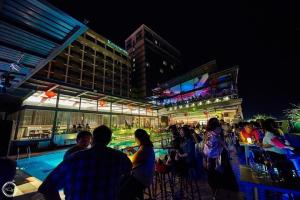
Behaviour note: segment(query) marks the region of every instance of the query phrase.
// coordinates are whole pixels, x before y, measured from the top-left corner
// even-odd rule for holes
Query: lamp
[[[248,144],[252,144],[252,139],[251,138],[247,138],[247,142]]]

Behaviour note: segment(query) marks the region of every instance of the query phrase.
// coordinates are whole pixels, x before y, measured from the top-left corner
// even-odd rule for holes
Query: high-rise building
[[[132,96],[136,98],[144,98],[152,95],[152,89],[156,88],[159,84],[164,82],[170,79],[176,75],[180,71],[181,67],[181,59],[180,61],[181,54],[179,51],[164,39],[148,27],[146,25],[142,25],[127,38],[125,42],[125,48],[129,54],[132,60]]]
[[[35,75],[34,74],[33,79],[48,81],[57,81],[58,84],[62,83],[77,87],[83,88],[92,91],[99,93],[123,97],[130,97],[131,79],[131,66],[129,57],[127,52],[116,45],[109,40],[103,37],[92,30],[88,30],[68,47],[46,66]]]

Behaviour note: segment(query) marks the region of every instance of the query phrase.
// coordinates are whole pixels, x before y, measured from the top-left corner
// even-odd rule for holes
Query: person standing
[[[92,148],[87,150],[78,152],[63,161],[52,171],[38,189],[38,191],[44,195],[45,199],[53,200],[60,199],[58,193],[59,189],[64,189],[65,195],[65,199],[68,200],[115,200],[119,199],[119,195],[121,179],[125,175],[129,175],[131,171],[132,165],[127,155],[117,150],[111,148],[107,146],[111,140],[112,132],[107,126],[103,125],[93,130],[93,144]]]
[[[222,127],[217,118],[211,118],[208,122],[204,139],[204,167],[207,171],[208,177],[208,183],[211,188],[213,192],[213,198],[216,198],[217,192],[220,188],[229,189],[234,191],[239,190],[233,173],[231,167],[228,156],[228,150],[226,145],[224,141],[224,136],[222,132]]]

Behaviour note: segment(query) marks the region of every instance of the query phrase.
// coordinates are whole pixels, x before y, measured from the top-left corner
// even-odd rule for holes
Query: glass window
[[[81,105],[80,109],[82,110],[86,110],[97,111],[97,101],[95,100],[87,99],[83,99],[82,97],[81,101]]]
[[[28,109],[20,111],[20,122],[17,135],[16,134],[15,139],[19,140],[47,138],[51,138],[51,130],[53,125],[54,115],[55,111],[41,110],[37,110]]]
[[[25,100],[23,103],[23,105],[28,105],[41,106],[50,107],[54,107],[56,106],[57,94],[52,91],[46,92],[42,91],[38,91],[36,92]]]
[[[132,46],[132,40],[131,39],[127,41],[126,44],[126,49],[130,49]]]
[[[59,134],[65,134],[71,132],[69,131],[71,127],[70,126],[70,122],[71,114],[72,113],[68,112],[59,111],[57,114],[56,128],[56,132],[54,133]]]
[[[59,102],[59,103],[58,107],[61,108],[77,109],[79,110],[80,103],[80,99],[81,98],[72,96],[64,95],[60,95]]]
[[[128,116],[124,115],[124,119],[125,127],[130,129],[131,128],[133,127],[133,116]]]
[[[109,128],[110,124],[110,115],[102,115],[102,124],[108,126]]]
[[[132,106],[124,105],[123,106],[123,113],[126,114],[131,114],[132,112]]]
[[[106,112],[110,112],[110,105],[111,103],[104,100],[99,100],[98,103],[98,111]]]
[[[115,113],[122,113],[122,104],[113,103],[112,106],[112,112]]]
[[[132,114],[139,114],[139,107],[133,106],[132,107]]]
[[[140,108],[140,115],[146,115],[146,109],[144,108]]]
[[[153,110],[151,108],[147,108],[146,110],[147,114],[147,116],[152,116],[153,114]]]
[[[85,128],[89,127],[90,130],[88,131],[93,131],[93,129],[94,129],[102,124],[102,115],[93,113],[84,113],[84,124]]]

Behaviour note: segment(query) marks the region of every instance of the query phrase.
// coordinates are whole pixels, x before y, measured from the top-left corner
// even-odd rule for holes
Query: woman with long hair
[[[183,126],[180,130],[180,147],[177,151],[176,158],[178,164],[177,165],[177,171],[179,175],[187,175],[188,171],[189,168],[194,166],[195,162],[195,144],[190,131],[189,127],[185,126]]]
[[[237,191],[238,189],[237,183],[234,176],[229,160],[228,155],[228,150],[226,145],[224,141],[224,136],[222,132],[221,124],[217,118],[211,118],[207,124],[206,132],[204,138],[204,161],[203,163],[208,175],[208,183],[213,191],[213,196],[215,199],[218,189],[222,188]]]
[[[143,199],[143,190],[151,184],[153,179],[154,174],[155,162],[155,156],[153,148],[153,143],[151,142],[149,134],[145,130],[141,129],[137,129],[134,134],[135,136],[135,140],[138,145],[138,149],[131,158],[132,164],[133,166],[132,171],[132,175],[125,182],[121,190],[121,195],[122,199],[126,200],[137,199]]]
[[[272,161],[273,165],[277,167],[279,172],[283,178],[288,180],[292,180],[292,173],[291,171],[292,165],[286,156],[287,152],[287,150],[293,150],[294,148],[288,145],[286,145],[284,140],[281,136],[280,132],[278,132],[278,129],[274,119],[266,119],[263,124],[263,128],[265,133],[265,135],[263,139],[263,147],[264,149],[268,154]]]

